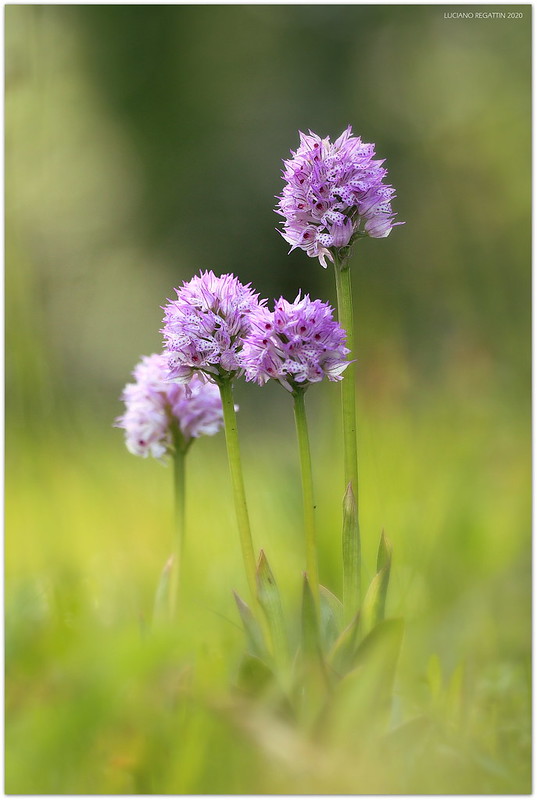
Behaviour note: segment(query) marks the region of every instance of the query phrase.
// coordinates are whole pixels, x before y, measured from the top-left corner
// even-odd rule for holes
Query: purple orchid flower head
[[[285,185],[275,211],[284,217],[282,236],[291,246],[291,251],[297,248],[305,250],[308,256],[318,258],[323,267],[327,266],[326,259],[333,261],[333,252],[350,245],[359,236],[382,238],[388,236],[394,226],[404,223],[395,222],[391,202],[395,196],[395,189],[384,182],[387,173],[382,160],[375,159],[375,146],[364,142],[353,134],[350,125],[333,144],[328,137],[323,139],[310,131],[308,135],[299,131],[300,145],[289,160],[284,160],[283,178]]]
[[[350,362],[346,358],[349,352],[345,345],[346,333],[333,317],[333,308],[320,300],[311,300],[309,295],[302,296],[300,292],[292,304],[281,297],[275,304],[274,313],[263,307],[252,314],[251,330],[246,339],[241,359],[247,381],[255,381],[261,385],[272,379],[279,381],[287,390],[291,392],[327,378],[332,381],[341,381],[343,372]]]
[[[169,380],[167,362],[161,353],[143,357],[133,370],[134,383],[126,384],[121,397],[125,405],[125,413],[116,419],[115,426],[124,429],[126,446],[131,453],[144,457],[151,456],[161,459],[173,449],[172,423],[176,422],[187,446],[194,438],[217,433],[223,425],[223,414],[219,391],[216,385],[204,382],[198,375],[193,375],[187,384],[181,385]]]
[[[243,346],[243,342],[250,329],[250,315],[264,305],[265,301],[259,301],[259,296],[252,289],[250,284],[244,285],[232,274],[217,276],[211,271],[204,271],[176,290],[177,300],[169,300],[165,308],[164,326],[162,330],[170,378],[179,382],[188,381],[195,372],[214,382],[231,377],[241,370],[239,356]]]

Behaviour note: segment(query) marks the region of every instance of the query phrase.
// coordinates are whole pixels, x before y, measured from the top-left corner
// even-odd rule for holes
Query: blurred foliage
[[[254,700],[239,679],[244,640],[231,588],[246,596],[222,435],[196,443],[189,456],[186,560],[179,628],[150,630],[155,584],[171,547],[172,472],[158,463],[130,457],[107,433],[89,425],[80,441],[21,439],[10,450],[6,491],[6,790],[25,793],[357,793],[523,793],[529,791],[531,758],[530,647],[530,473],[527,459],[512,442],[505,442],[501,460],[492,458],[488,443],[494,409],[474,418],[480,397],[462,400],[470,425],[457,432],[445,418],[444,397],[429,394],[422,417],[413,421],[384,406],[365,410],[376,447],[363,447],[361,516],[366,575],[374,574],[379,527],[383,525],[393,541],[394,557],[386,614],[404,617],[406,626],[388,735],[370,737],[371,717],[363,721],[360,683],[340,688],[321,737],[304,737],[282,717]],[[299,618],[303,553],[298,465],[293,440],[282,430],[267,438],[265,431],[244,438],[244,460],[255,544],[269,554],[288,619]],[[337,594],[341,592],[339,558],[339,471],[322,472],[321,464],[341,463],[341,445],[319,425],[315,443],[321,581]]]
[[[6,790],[15,793],[451,793],[508,793],[530,791],[530,568],[531,6],[508,6],[523,19],[445,20],[443,6],[10,6],[6,7],[5,49],[6,225]],[[353,705],[347,704],[322,741],[308,741],[240,693],[228,691],[236,679],[244,640],[230,589],[244,590],[222,436],[198,443],[189,457],[188,562],[181,633],[148,630],[155,584],[168,555],[172,497],[169,469],[128,456],[111,424],[120,407],[117,397],[139,355],[160,349],[161,306],[175,286],[201,268],[235,272],[269,298],[305,291],[334,302],[333,276],[299,251],[288,256],[273,210],[282,160],[296,144],[298,128],[336,136],[348,123],[386,159],[402,226],[384,241],[360,241],[353,261],[359,364],[361,511],[366,573],[372,576],[382,527],[395,547],[387,612],[407,620],[390,735],[359,752],[353,737]],[[236,386],[254,538],[268,553],[287,609],[298,608],[301,588],[300,493],[290,402],[283,389]],[[319,385],[308,394],[318,509],[322,582],[339,593],[340,443],[337,388]]]

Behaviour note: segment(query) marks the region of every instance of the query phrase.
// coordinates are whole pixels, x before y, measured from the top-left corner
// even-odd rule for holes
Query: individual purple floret
[[[310,131],[308,135],[299,132],[301,144],[290,160],[284,160],[283,180],[287,181],[275,211],[285,218],[282,234],[292,249],[301,248],[311,257],[316,257],[325,268],[327,258],[333,261],[333,251],[348,246],[357,235],[381,238],[388,236],[393,226],[403,223],[395,223],[390,201],[395,197],[395,190],[389,185],[382,183],[387,174],[383,160],[375,160],[375,146],[361,141],[360,137],[353,136],[350,125],[333,144],[329,138],[322,139]]]
[[[171,301],[165,306],[164,326],[162,330],[170,378],[179,382],[187,381],[198,370],[213,380],[230,378],[240,370],[239,356],[244,338],[250,330],[250,314],[264,305],[265,301],[259,301],[259,296],[251,289],[250,284],[244,286],[234,275],[228,274],[217,277],[211,270],[194,277],[177,290],[177,300]]]
[[[168,370],[166,361],[161,353],[143,357],[132,372],[136,382],[126,385],[121,397],[126,407],[125,413],[116,420],[116,426],[124,429],[127,449],[132,453],[144,457],[149,455],[161,459],[173,446],[171,422],[176,419],[186,446],[194,437],[216,434],[223,424],[222,406],[218,389],[214,384],[205,383],[199,376],[193,376],[187,385],[180,385],[167,379]]]
[[[278,381],[289,391],[320,381],[325,377],[332,381],[342,380],[342,373],[350,362],[346,358],[349,351],[345,345],[346,333],[333,318],[333,310],[328,304],[318,300],[310,300],[309,295],[301,297],[300,293],[292,304],[280,297],[272,314],[265,308],[260,308],[252,317],[252,329],[245,342],[241,358],[247,381],[255,381],[262,385],[272,378]]]

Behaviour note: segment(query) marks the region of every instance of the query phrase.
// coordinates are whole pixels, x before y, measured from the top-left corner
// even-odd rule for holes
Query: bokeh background
[[[176,721],[153,721],[146,739],[136,725],[137,715],[153,713],[153,693],[191,652],[211,652],[214,685],[228,681],[241,648],[230,589],[243,588],[222,436],[197,443],[190,456],[188,586],[192,613],[188,637],[136,660],[139,628],[150,615],[155,582],[169,549],[172,498],[169,469],[128,455],[112,422],[121,411],[118,396],[139,356],[160,350],[161,307],[177,285],[201,269],[235,273],[266,297],[294,297],[299,289],[335,302],[333,275],[300,251],[291,253],[276,231],[275,196],[281,191],[281,162],[297,144],[299,128],[335,137],[349,124],[386,159],[401,221],[387,240],[361,240],[352,256],[357,336],[361,511],[366,569],[372,570],[382,527],[394,543],[395,559],[389,609],[408,621],[400,668],[401,717],[426,705],[428,658],[436,653],[447,677],[462,663],[466,680],[465,733],[478,755],[468,764],[470,748],[443,762],[439,743],[435,774],[424,767],[379,787],[385,791],[527,791],[530,766],[530,640],[531,6],[188,6],[7,6],[5,13],[6,578],[7,792],[201,792],[356,791],[356,774],[340,769],[298,777],[260,742],[259,749],[209,722],[209,713],[187,724],[188,754],[163,762]],[[299,487],[290,400],[280,388],[236,385],[255,544],[266,548],[292,608],[302,566]],[[337,388],[317,386],[308,395],[315,463],[323,582],[339,591],[339,505],[342,489]],[[444,15],[491,10],[507,18],[455,19]],[[126,702],[118,689],[129,669],[138,693]]]

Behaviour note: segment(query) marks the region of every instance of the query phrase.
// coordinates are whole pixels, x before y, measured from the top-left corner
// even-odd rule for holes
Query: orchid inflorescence
[[[167,362],[161,353],[143,357],[133,370],[134,383],[126,384],[121,398],[125,404],[125,413],[116,419],[116,426],[124,429],[126,445],[129,452],[144,457],[149,455],[160,459],[173,450],[174,444],[171,429],[173,423],[177,425],[186,445],[199,436],[216,434],[224,424],[218,388],[213,384],[206,383],[195,374],[185,386],[169,380]]]
[[[216,382],[240,375],[261,385],[273,378],[291,392],[322,380],[340,381],[348,364],[345,332],[333,317],[333,310],[328,304],[299,293],[292,303],[280,297],[271,312],[249,285],[244,287],[234,275],[215,276],[212,271],[202,272],[176,291],[178,297],[165,306],[163,334],[165,350],[161,353],[143,357],[132,372],[136,382],[127,384],[121,397],[127,409],[116,421],[116,426],[124,429],[127,448],[132,454],[160,458],[173,448],[169,427],[175,421],[187,442],[204,434],[214,435],[223,425],[222,407]]]
[[[246,339],[241,359],[247,381],[254,381],[262,385],[272,378],[280,382],[291,393],[297,386],[304,387],[311,383],[317,383],[326,377],[331,381],[339,381],[349,362],[346,357],[349,351],[345,346],[346,333],[333,318],[333,311],[328,304],[318,300],[310,300],[309,295],[302,297],[300,292],[292,304],[282,298],[278,300],[272,313],[262,306],[252,316],[250,332]]]
[[[390,625],[380,632],[391,565],[391,548],[383,533],[378,552],[377,571],[364,598],[361,594],[361,558],[357,500],[357,477],[352,300],[349,270],[349,251],[359,237],[385,238],[396,224],[391,205],[396,191],[384,181],[388,171],[375,156],[375,147],[352,135],[350,125],[333,143],[312,133],[300,134],[300,146],[284,164],[283,178],[286,182],[276,210],[284,219],[282,237],[327,267],[327,259],[335,265],[339,322],[329,304],[300,291],[292,303],[280,296],[272,310],[253,288],[233,275],[202,271],[175,290],[177,297],[164,305],[163,353],[142,358],[133,373],[136,382],[126,385],[122,397],[127,410],[115,423],[124,429],[128,449],[135,454],[160,458],[170,453],[175,462],[177,537],[176,554],[181,552],[184,533],[184,458],[190,442],[204,434],[212,435],[224,427],[240,539],[252,607],[236,596],[247,640],[249,656],[262,661],[268,669],[289,671],[293,662],[277,586],[263,550],[256,564],[243,481],[232,384],[239,377],[262,386],[271,380],[280,383],[293,398],[302,480],[306,566],[303,591],[303,657],[318,654],[327,686],[360,663],[368,634],[392,638],[396,654],[402,626]],[[342,408],[346,491],[343,503],[343,603],[319,583],[313,477],[304,398],[306,388],[325,379],[342,383]]]
[[[300,144],[290,159],[284,161],[283,177],[286,183],[276,209],[277,213],[284,217],[283,237],[292,247],[304,249],[308,256],[318,258],[323,267],[327,267],[326,258],[333,262],[333,251],[350,245],[356,236],[387,237],[395,224],[391,204],[396,191],[384,182],[387,173],[382,160],[375,159],[375,146],[364,142],[358,137],[353,136],[350,125],[333,144],[328,136],[323,139],[310,131],[308,135],[300,132]]]
[[[199,372],[212,379],[225,378],[240,371],[240,353],[250,328],[250,315],[264,303],[249,285],[243,285],[235,276],[228,274],[217,276],[211,271],[204,271],[176,289],[177,300],[169,300],[165,308],[164,326],[162,330],[170,379],[185,382],[195,373]]]

